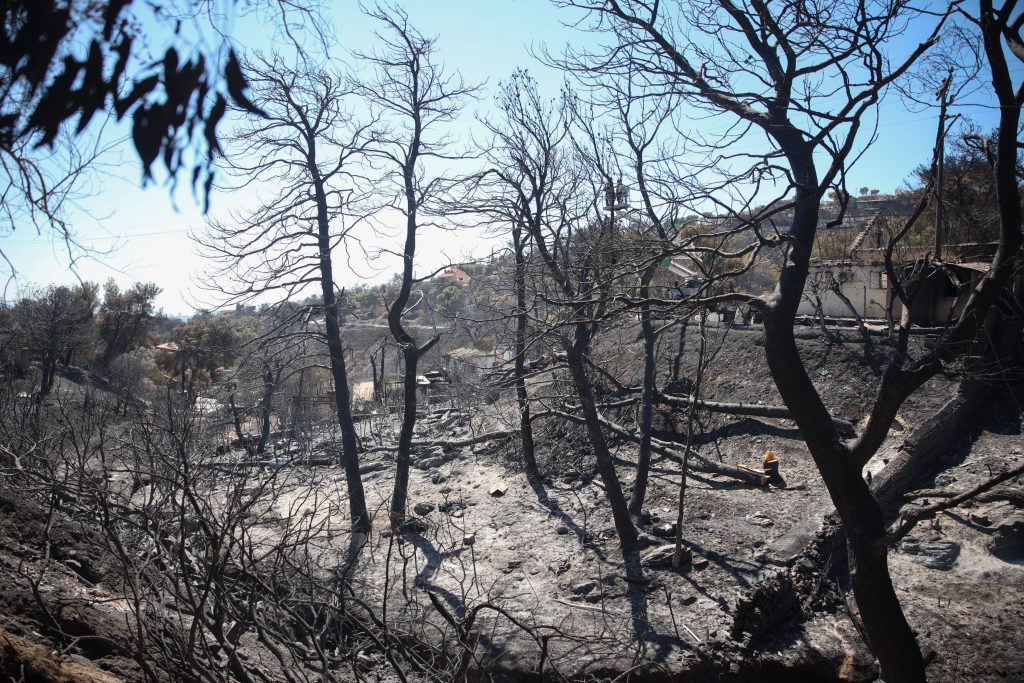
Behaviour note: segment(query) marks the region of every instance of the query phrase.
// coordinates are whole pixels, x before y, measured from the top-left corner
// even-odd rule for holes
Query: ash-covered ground
[[[613,678],[631,670],[645,679],[872,680],[878,670],[856,626],[854,603],[843,587],[841,550],[822,545],[832,507],[798,431],[789,420],[705,414],[693,442],[706,458],[757,469],[766,450],[778,454],[782,480],[761,488],[722,476],[690,472],[681,535],[694,560],[682,570],[658,560],[676,517],[681,475],[679,462],[655,455],[646,507],[650,536],[642,582],[627,578],[606,499],[582,440],[570,434],[540,441],[544,481],[530,483],[519,466],[514,438],[455,448],[436,445],[417,447],[410,484],[410,530],[392,535],[386,521],[395,467],[388,439],[397,429],[397,417],[376,419],[360,463],[375,524],[358,562],[346,573],[355,594],[387,618],[390,628],[428,643],[455,638],[453,624],[475,614],[470,640],[477,666],[512,681],[536,674],[541,663],[550,676]],[[889,554],[892,575],[908,617],[929,657],[932,680],[1019,680],[1024,674],[1024,519],[1022,486],[1013,480],[964,505],[922,523]],[[54,517],[46,534],[44,511],[0,486],[0,581],[5,587],[1,625],[9,645],[39,664],[61,668],[65,680],[137,677],[138,669],[118,649],[118,632],[130,623],[118,575],[89,521]],[[273,467],[274,495],[250,520],[252,535],[271,545],[299,519],[319,530],[312,551],[321,566],[343,563],[348,540],[344,474],[338,465],[309,465],[309,455]],[[1020,404],[1007,391],[935,455],[936,466],[918,479],[904,498],[908,506],[945,499],[1023,461]],[[835,418],[860,420],[878,381],[884,351],[870,351],[850,336],[842,344],[808,333],[800,351]],[[759,332],[735,329],[723,338],[702,393],[709,401],[780,404],[765,367]],[[453,441],[512,426],[514,410],[507,397],[473,406],[428,405],[416,431],[419,441]],[[957,384],[941,375],[906,402],[888,441],[868,468],[878,476],[911,432],[949,400]],[[627,381],[640,362],[637,342],[626,335],[617,349],[618,375]],[[618,473],[627,491],[635,473],[636,446],[623,441],[615,447]],[[369,649],[361,656],[367,675],[391,676],[382,652]],[[54,651],[54,622],[77,636],[55,659],[39,653]],[[311,455],[334,457],[333,444],[320,442]],[[556,382],[558,369],[534,383]],[[681,374],[693,371],[691,358],[685,358]],[[270,680],[284,680],[265,662]],[[245,476],[258,479],[262,470],[252,467]]]

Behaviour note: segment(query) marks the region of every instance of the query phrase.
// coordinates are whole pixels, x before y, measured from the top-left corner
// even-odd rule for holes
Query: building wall
[[[888,293],[887,281],[882,265],[854,264],[836,265],[812,265],[805,292],[797,313],[803,315],[811,315],[815,313],[815,304],[810,284],[815,275],[825,278],[824,269],[830,270],[841,279],[841,291],[849,300],[861,317],[878,319],[885,318]],[[824,315],[832,317],[852,317],[849,307],[831,291],[824,288],[820,294]]]

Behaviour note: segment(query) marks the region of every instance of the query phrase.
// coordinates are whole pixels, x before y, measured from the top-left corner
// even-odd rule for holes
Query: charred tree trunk
[[[375,402],[382,402],[383,396],[383,386],[382,388],[384,374],[385,346],[382,344],[378,351],[371,354],[370,360],[372,373],[373,389],[373,397]],[[377,360],[379,352],[380,357],[379,370]]]
[[[405,364],[403,380],[404,398],[403,414],[396,458],[396,475],[390,511],[392,529],[396,529],[405,520],[405,507],[408,496],[409,469],[411,462],[412,438],[417,417],[417,382],[418,360],[441,338],[436,335],[419,348],[398,322],[398,328],[405,337],[405,342],[400,343]]]
[[[798,351],[794,334],[794,320],[807,276],[819,211],[820,193],[805,189],[819,187],[811,150],[796,131],[779,131],[776,137],[789,160],[798,189],[787,257],[775,294],[767,309],[764,322],[766,359],[774,381],[799,427],[839,515],[846,526],[852,587],[872,650],[879,660],[886,681],[924,681],[924,661],[913,632],[905,618],[888,571],[881,511],[862,476],[862,465],[843,443],[840,434],[809,377]]]
[[[601,418],[597,408],[591,384],[586,372],[583,354],[589,343],[589,337],[584,324],[578,324],[573,344],[567,345],[567,363],[579,398],[588,436],[594,451],[598,470],[608,499],[623,555],[627,559],[637,551],[638,532],[629,512],[628,505],[613,463],[607,440],[602,430]]]
[[[639,293],[641,301],[640,315],[644,346],[644,366],[642,388],[637,420],[640,436],[637,470],[631,497],[629,503],[629,511],[635,517],[640,517],[646,493],[651,456],[651,446],[653,415],[653,397],[655,390],[655,346],[656,338],[652,321],[649,298],[649,286],[656,270],[656,266],[650,266],[642,272]]]
[[[304,396],[305,374],[306,368],[304,367],[299,370],[299,377],[296,397],[292,404],[293,410],[291,425],[291,433],[293,437],[298,437],[302,430],[305,423],[305,400]]]
[[[535,447],[531,421],[529,399],[525,379],[525,365],[526,339],[528,324],[528,313],[526,301],[526,278],[525,241],[520,224],[516,223],[513,227],[512,234],[515,253],[516,334],[515,339],[514,377],[520,420],[520,439],[527,476],[532,479],[540,478],[535,452]]]
[[[346,479],[352,528],[353,534],[367,535],[371,529],[359,467],[356,432],[351,412],[351,399],[338,317],[338,307],[335,294],[331,253],[331,242],[326,195],[314,157],[310,154],[309,172],[314,179],[317,208],[319,267],[320,282],[325,314],[325,328],[333,382],[336,412],[342,435],[343,464]]]
[[[693,393],[694,399],[687,408],[686,440],[684,453],[682,457],[676,523],[675,546],[672,563],[677,569],[683,565],[683,527],[690,460],[693,449],[693,428],[706,368],[707,352],[707,321],[708,313],[707,309],[702,309],[700,315],[699,336],[700,340],[697,367],[693,383]]]
[[[40,397],[44,397],[49,395],[52,389],[54,383],[57,363],[57,355],[55,349],[49,347],[44,354],[41,363]]]
[[[391,529],[397,529],[405,519],[405,509],[407,500],[412,438],[417,416],[417,379],[418,361],[440,338],[436,335],[421,347],[417,347],[416,341],[403,326],[402,319],[410,297],[414,276],[413,272],[418,224],[417,213],[419,202],[415,185],[415,177],[421,131],[419,111],[415,109],[413,136],[410,153],[403,166],[403,172],[407,217],[402,280],[398,295],[388,310],[388,323],[390,331],[402,353],[404,364],[404,398],[403,413],[396,459],[396,473],[390,509]]]
[[[673,383],[679,381],[682,362],[685,353],[686,341],[686,336],[688,329],[690,316],[688,315],[682,318],[680,326],[677,351],[673,359],[670,381]]]
[[[229,408],[231,412],[233,425],[238,442],[246,446],[246,450],[250,450],[243,433],[241,415],[237,406],[235,398],[236,394],[234,389],[232,389],[228,396],[229,402]]]
[[[914,633],[906,620],[891,580],[888,564],[888,545],[883,542],[886,532],[881,509],[863,478],[859,476],[847,483],[846,514],[840,514],[846,532],[850,575],[853,591],[871,648],[881,663],[883,675],[887,681],[925,681],[924,662]]]
[[[264,379],[264,391],[261,403],[261,427],[260,436],[256,448],[256,453],[261,454],[265,452],[267,443],[269,439],[272,407],[271,403],[276,384],[274,375],[271,369],[267,367]]]
[[[409,470],[411,461],[411,443],[416,420],[417,389],[416,376],[418,361],[415,345],[411,341],[401,345],[404,362],[403,391],[403,412],[396,458],[396,474],[390,510],[391,525],[394,530],[405,520],[405,508],[408,495]]]
[[[420,133],[420,120],[416,111],[414,126],[412,150],[402,169],[407,210],[407,220],[401,285],[397,296],[388,309],[387,319],[390,331],[401,352],[404,363],[403,397],[404,401],[396,462],[396,472],[390,509],[391,529],[396,530],[405,519],[405,509],[408,496],[408,485],[412,438],[416,420],[417,395],[416,375],[419,355],[415,341],[401,323],[411,292],[416,244],[418,198],[414,186],[416,162],[418,154],[418,141]]]

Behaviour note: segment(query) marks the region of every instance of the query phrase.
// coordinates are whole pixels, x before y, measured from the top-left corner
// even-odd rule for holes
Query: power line
[[[119,239],[130,240],[140,237],[146,237],[173,234],[182,234],[184,230],[180,229],[153,231],[129,234],[103,235],[91,235],[71,234],[71,239],[77,242],[87,240],[117,240]],[[40,234],[36,239],[21,241],[8,241],[4,240],[0,242],[3,246],[29,246],[39,244],[45,239],[54,239],[53,235],[48,236],[44,234]]]

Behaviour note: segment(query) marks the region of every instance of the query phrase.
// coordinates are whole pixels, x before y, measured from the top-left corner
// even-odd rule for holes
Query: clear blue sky
[[[130,149],[111,160],[93,182],[94,196],[80,200],[74,221],[82,241],[107,254],[76,264],[78,277],[101,282],[111,276],[124,286],[138,280],[156,282],[164,291],[158,301],[167,314],[187,314],[201,297],[190,292],[192,277],[203,270],[204,262],[187,233],[202,226],[202,214],[184,177],[175,193],[162,183],[140,190],[140,169]],[[495,86],[518,66],[527,66],[548,93],[555,95],[563,76],[542,66],[531,57],[529,48],[545,44],[555,52],[567,41],[590,40],[560,23],[574,17],[556,9],[546,0],[408,0],[404,3],[413,24],[425,35],[438,35],[440,55],[450,69],[460,71],[468,82],[488,82],[479,104],[470,105],[470,113],[486,111],[490,106]],[[884,106],[876,144],[868,150],[850,175],[849,187],[855,190],[862,185],[888,192],[905,182],[912,170],[929,156],[934,133],[934,114],[908,112],[897,98],[891,97]],[[3,240],[4,249],[20,271],[18,285],[74,282],[76,275],[69,270],[66,251],[46,234],[36,238],[31,228],[25,227]],[[477,234],[430,234],[420,244],[419,255],[425,268],[444,263],[443,252],[455,260],[470,250],[482,256],[491,249]],[[334,15],[338,44],[347,49],[369,49],[373,25],[358,12],[355,2],[338,3]],[[269,47],[261,27],[240,20],[235,30],[242,48]],[[362,268],[357,276],[338,266],[338,285],[356,285],[370,270]],[[214,211],[220,211],[253,198],[214,195]],[[994,119],[990,109],[974,108],[971,112],[987,130]],[[389,278],[389,266],[376,267],[376,280]]]

